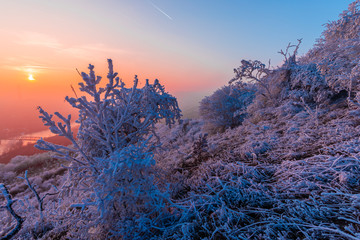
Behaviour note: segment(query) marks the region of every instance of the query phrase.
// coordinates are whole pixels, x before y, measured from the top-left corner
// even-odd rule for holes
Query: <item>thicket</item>
[[[359,90],[359,81],[360,77],[359,72],[359,60],[360,44],[359,40],[360,24],[360,14],[359,1],[355,1],[349,5],[348,9],[341,13],[339,19],[326,24],[326,28],[315,45],[306,55],[302,60],[304,62],[312,62],[316,64],[319,70],[324,77],[330,88],[337,92],[345,91],[352,98]]]

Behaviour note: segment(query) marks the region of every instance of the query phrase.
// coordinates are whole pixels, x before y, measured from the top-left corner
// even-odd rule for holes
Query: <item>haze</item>
[[[334,0],[272,1],[259,0],[255,1],[217,1],[201,0],[197,1],[133,0],[100,1],[90,0],[68,0],[56,1],[36,0],[28,1],[24,0],[10,1],[1,0],[0,31],[0,85],[0,139],[7,139],[22,135],[44,130],[36,110],[37,105],[41,105],[50,112],[58,111],[71,113],[64,100],[65,95],[74,96],[71,86],[76,89],[80,78],[76,70],[86,71],[89,63],[94,65],[98,75],[106,76],[106,58],[113,58],[116,70],[126,83],[130,83],[136,73],[143,82],[146,78],[153,80],[157,77],[168,91],[177,97],[185,114],[189,116],[196,116],[198,101],[229,81],[233,75],[233,69],[239,65],[241,59],[256,59],[266,62],[270,59],[273,66],[278,65],[282,58],[277,52],[291,42],[296,42],[297,38],[303,38],[300,54],[306,52],[320,35],[323,29],[323,23],[337,18],[338,13],[351,2]]]

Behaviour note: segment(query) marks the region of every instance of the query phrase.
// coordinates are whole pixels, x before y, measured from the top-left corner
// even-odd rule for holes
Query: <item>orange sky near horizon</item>
[[[258,59],[266,63],[271,57],[272,65],[278,65],[282,60],[277,51],[283,48],[290,42],[296,42],[296,38],[304,38],[300,53],[306,52],[312,45],[323,29],[321,25],[336,17],[351,1],[347,0],[340,4],[339,1],[318,0],[317,5],[309,0],[294,2],[280,0],[275,3],[263,0],[256,1],[232,0],[228,2],[203,0],[196,1],[136,0],[108,0],[104,1],[88,0],[64,0],[60,1],[34,0],[18,0],[14,1],[0,0],[1,13],[0,18],[0,100],[0,140],[4,136],[44,130],[35,107],[39,105],[50,111],[71,112],[68,104],[64,102],[65,95],[73,96],[71,85],[78,91],[78,83],[81,79],[76,70],[87,72],[88,63],[95,65],[95,70],[106,82],[107,66],[107,58],[113,59],[114,69],[129,87],[136,73],[142,83],[148,78],[151,82],[157,77],[164,86],[166,90],[177,97],[184,112],[188,111],[196,111],[200,100],[228,82],[233,76],[233,69],[239,65],[241,59]],[[311,3],[315,6],[311,9],[306,6]],[[30,73],[35,80],[29,81]],[[304,13],[309,17],[303,19]],[[294,7],[298,11],[293,14]]]
[[[110,8],[108,14],[100,13],[99,19],[95,18],[98,4],[94,2],[87,4],[83,1],[65,4],[35,0],[30,7],[28,2],[24,1],[6,2],[7,9],[0,18],[4,22],[9,23],[0,27],[0,47],[1,51],[0,62],[0,79],[1,83],[0,94],[0,123],[4,128],[2,133],[8,129],[19,128],[21,133],[25,133],[37,130],[42,130],[42,124],[37,115],[36,106],[41,105],[50,112],[57,111],[70,111],[68,104],[64,102],[64,97],[74,95],[71,89],[71,84],[78,92],[78,83],[81,79],[76,70],[87,72],[88,63],[94,64],[97,75],[103,76],[103,81],[106,81],[107,67],[107,58],[112,58],[115,70],[128,86],[132,84],[135,73],[139,76],[140,82],[144,82],[147,77],[151,82],[157,77],[167,90],[174,94],[203,88],[205,78],[209,89],[213,84],[207,80],[212,79],[216,84],[218,75],[213,71],[206,70],[208,62],[205,57],[199,65],[199,57],[183,47],[177,47],[172,43],[167,42],[163,37],[147,33],[142,27],[137,26],[136,19],[131,20],[127,14],[118,18]],[[112,30],[109,22],[118,22],[117,27]],[[122,7],[128,11],[131,4],[125,2]],[[30,73],[35,80],[28,81]],[[204,65],[204,69],[200,71],[200,65]],[[121,23],[126,20],[126,24]],[[196,77],[196,82],[192,81]]]

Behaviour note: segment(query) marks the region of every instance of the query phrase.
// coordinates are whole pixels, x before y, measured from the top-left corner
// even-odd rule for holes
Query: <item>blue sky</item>
[[[85,71],[88,64],[92,63],[99,74],[106,75],[106,58],[112,58],[116,69],[125,82],[131,82],[135,74],[139,75],[140,80],[158,78],[168,91],[177,97],[183,109],[196,109],[200,100],[228,82],[233,76],[233,69],[237,67],[242,59],[260,60],[267,63],[270,58],[273,66],[281,64],[282,58],[278,51],[285,48],[289,42],[296,43],[299,38],[304,39],[299,51],[302,55],[311,48],[324,29],[324,24],[337,19],[339,14],[353,1],[345,0],[278,0],[274,1],[256,0],[226,0],[222,1],[208,0],[80,0],[18,0],[14,1],[0,0],[1,13],[0,18],[0,52],[0,79],[2,86],[0,90],[0,115],[5,116],[11,109],[12,117],[2,117],[0,123],[7,128],[14,128],[15,119],[28,117],[28,124],[38,121],[37,117],[36,106],[41,105],[52,111],[61,110],[64,96],[73,94],[69,85],[76,86],[79,79],[76,68]],[[30,74],[35,79],[30,84],[28,80]]]

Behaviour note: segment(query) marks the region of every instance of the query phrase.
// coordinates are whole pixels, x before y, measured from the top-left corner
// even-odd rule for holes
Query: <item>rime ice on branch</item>
[[[65,117],[59,113],[54,113],[62,122],[55,123],[50,115],[39,106],[40,117],[53,133],[67,138],[72,142],[72,146],[66,147],[50,143],[41,139],[37,143],[36,148],[56,152],[58,157],[71,162],[68,180],[61,190],[70,194],[77,193],[68,199],[68,209],[82,208],[81,215],[75,215],[73,219],[74,223],[84,222],[84,228],[90,229],[91,227],[101,225],[111,237],[129,236],[129,239],[136,239],[138,235],[145,239],[154,234],[154,229],[164,227],[169,218],[168,208],[174,211],[174,207],[168,207],[173,204],[157,187],[152,166],[155,164],[152,151],[156,146],[148,141],[155,133],[155,124],[161,120],[165,120],[166,125],[170,126],[180,119],[181,113],[176,98],[166,92],[163,86],[156,79],[152,85],[148,80],[142,88],[138,87],[138,79],[136,75],[132,88],[126,88],[124,84],[114,71],[112,62],[109,58],[108,82],[105,87],[99,87],[101,77],[95,75],[94,66],[89,64],[89,74],[81,73],[84,82],[79,84],[80,90],[90,96],[90,98],[83,96],[76,98],[66,97],[66,101],[70,103],[72,107],[78,109],[79,116],[76,122],[80,124],[76,139],[74,136],[71,125],[71,116]]]
[[[3,207],[6,208],[9,213],[16,219],[17,223],[13,230],[8,233],[8,234],[1,238],[3,240],[8,240],[15,236],[21,229],[24,219],[15,212],[12,206],[13,205],[15,201],[12,198],[8,190],[5,185],[1,183],[0,186],[0,190],[5,198],[7,202],[7,205]]]
[[[36,146],[40,149],[56,152],[66,159],[84,165],[93,165],[94,157],[104,157],[130,144],[134,144],[143,139],[153,131],[155,123],[164,118],[167,125],[171,126],[175,121],[180,119],[181,113],[176,98],[167,93],[164,88],[157,79],[151,85],[147,79],[144,87],[138,89],[138,79],[135,75],[134,83],[132,88],[126,88],[125,85],[113,70],[112,60],[108,59],[109,72],[107,76],[108,82],[105,88],[99,88],[98,86],[101,80],[100,76],[95,77],[94,66],[90,64],[89,66],[90,74],[82,73],[83,83],[79,83],[80,91],[87,93],[93,99],[89,100],[84,96],[77,98],[72,98],[66,97],[66,101],[79,110],[79,117],[77,121],[80,125],[76,141],[71,130],[70,115],[67,119],[57,112],[54,114],[64,122],[56,124],[52,119],[52,116],[39,107],[40,112],[43,122],[54,133],[67,138],[73,143],[73,147],[69,148],[53,144],[40,140]],[[76,159],[72,157],[71,152],[76,152],[82,156]]]

